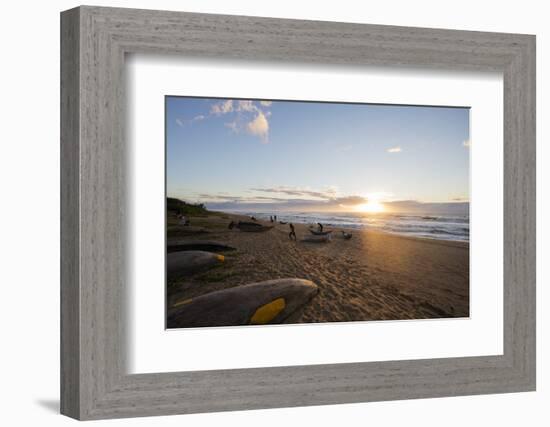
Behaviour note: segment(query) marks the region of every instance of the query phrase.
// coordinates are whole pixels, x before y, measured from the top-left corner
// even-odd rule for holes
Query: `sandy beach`
[[[219,290],[254,282],[282,278],[299,278],[311,280],[319,287],[319,294],[307,304],[297,319],[293,319],[291,323],[299,323],[463,317],[469,317],[469,243],[405,237],[371,230],[348,230],[354,234],[350,240],[345,240],[338,229],[334,229],[332,240],[327,243],[307,243],[300,240],[310,235],[307,224],[295,224],[297,242],[289,240],[289,226],[276,223],[273,229],[259,233],[250,233],[228,228],[230,221],[251,220],[247,217],[222,213],[212,213],[207,216],[190,217],[191,227],[179,226],[175,218],[168,217],[167,242],[204,240],[220,242],[235,247],[236,251],[226,252],[223,264],[208,271],[178,280],[168,277],[167,296],[168,315],[176,302]],[[274,225],[267,221],[260,221],[266,225]]]

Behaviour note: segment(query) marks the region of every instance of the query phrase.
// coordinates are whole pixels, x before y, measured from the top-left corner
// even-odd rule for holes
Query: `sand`
[[[405,237],[369,230],[347,230],[354,234],[350,240],[344,240],[339,231],[334,231],[331,243],[307,243],[299,241],[310,234],[305,224],[295,224],[298,242],[291,241],[288,236],[290,226],[278,224],[269,231],[261,233],[248,233],[226,227],[231,220],[251,220],[244,217],[220,213],[204,217],[190,217],[194,229],[203,231],[188,233],[185,227],[170,225],[175,223],[168,218],[168,240],[205,240],[222,242],[238,249],[225,254],[225,262],[221,266],[188,278],[175,280],[168,278],[168,311],[175,302],[214,291],[253,282],[281,278],[300,278],[312,280],[320,289],[319,293],[305,308],[297,320],[293,319],[293,323],[327,322],[465,317],[469,316],[469,243]],[[264,225],[272,225],[268,220]]]

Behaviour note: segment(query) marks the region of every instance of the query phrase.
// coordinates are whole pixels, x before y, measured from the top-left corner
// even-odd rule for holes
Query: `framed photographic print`
[[[62,141],[62,359],[61,412],[78,420],[326,404],[535,390],[535,36],[93,7],[83,6],[62,13]]]

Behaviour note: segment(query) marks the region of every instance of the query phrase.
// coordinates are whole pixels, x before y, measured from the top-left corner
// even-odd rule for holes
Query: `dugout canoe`
[[[194,274],[203,271],[207,270],[223,263],[225,259],[224,255],[203,251],[181,251],[167,254],[166,258],[167,276],[182,276]]]
[[[194,241],[189,241],[180,241],[168,242],[167,247],[167,251],[168,253],[184,251],[195,251],[220,252],[233,251],[237,249],[219,242],[212,241],[192,240]]]
[[[228,326],[279,324],[297,315],[301,310],[318,292],[318,287],[312,281],[294,278],[272,280],[244,285],[213,292],[197,297],[176,302],[169,310],[167,322],[169,328]]]
[[[333,230],[325,231],[318,231],[313,229],[309,229],[310,233],[317,236],[325,236],[330,234],[334,231]]]

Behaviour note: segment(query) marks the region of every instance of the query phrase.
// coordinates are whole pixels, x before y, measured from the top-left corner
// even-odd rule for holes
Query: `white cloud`
[[[398,153],[402,151],[401,147],[397,146],[398,147],[394,147],[387,149],[388,154],[389,153]]]
[[[227,101],[222,101],[212,105],[210,112],[212,114],[218,115],[222,114],[226,114],[234,111],[233,106],[233,100],[225,100]]]
[[[197,115],[191,119],[187,120],[176,118],[176,123],[181,127],[183,127],[187,125],[188,124],[192,124],[195,122],[203,120],[207,117],[203,115]]]
[[[238,103],[237,111],[251,112],[258,111],[258,110],[257,106],[253,104],[253,101],[249,100],[239,100]]]
[[[471,142],[468,138],[468,140],[464,140],[463,142],[463,146],[469,148],[471,146]]]
[[[268,107],[272,103],[269,101],[259,101],[259,104],[251,100],[236,100],[228,99],[226,100],[221,100],[211,105],[209,114],[205,115],[198,115],[193,118],[188,120],[176,119],[176,123],[182,127],[187,124],[191,124],[197,121],[208,119],[212,116],[219,116],[234,113],[230,120],[223,125],[235,133],[239,133],[245,131],[250,134],[259,137],[262,143],[268,143],[269,125],[268,119],[272,112],[260,109],[259,106]]]
[[[269,124],[267,119],[263,113],[259,111],[256,117],[251,121],[247,124],[246,129],[250,134],[260,137],[263,143],[267,143],[268,141]]]
[[[253,188],[249,189],[254,192],[270,193],[274,193],[283,194],[287,196],[313,198],[327,200],[336,199],[338,191],[336,186],[331,186],[327,187],[324,189],[312,189],[308,187],[277,186],[275,187]]]

